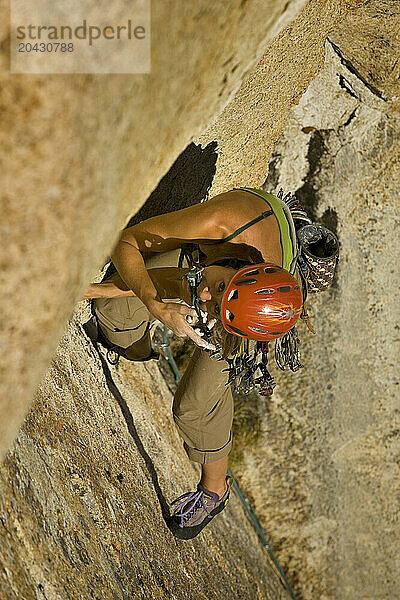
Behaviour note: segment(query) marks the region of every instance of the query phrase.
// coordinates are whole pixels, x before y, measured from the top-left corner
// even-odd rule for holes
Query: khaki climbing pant
[[[221,371],[229,366],[226,361],[213,361],[206,352],[197,347],[178,386],[173,403],[173,417],[179,433],[183,440],[186,453],[193,462],[210,463],[228,455],[232,445],[231,431],[233,415],[233,399],[230,387],[226,385],[228,374]],[[93,300],[93,306],[100,329],[110,342],[125,349],[139,340],[147,331],[154,318],[140,299],[135,296],[125,298],[104,298]],[[157,262],[145,263],[148,268],[163,266],[176,266],[178,258],[175,251],[157,257]]]
[[[228,455],[232,446],[233,397],[230,387],[226,385],[228,378],[228,374],[221,371],[229,366],[226,361],[213,361],[204,350],[197,348],[194,353],[176,391],[173,406],[173,417],[179,433],[184,441],[184,447],[189,457],[193,461],[201,463],[211,463]]]
[[[125,298],[101,298],[93,300],[93,307],[101,330],[108,340],[112,343],[123,348],[127,348],[142,338],[147,331],[150,323],[154,321],[154,317],[149,312],[147,308],[138,297],[127,297]]]
[[[125,298],[102,298],[93,300],[93,307],[97,317],[100,328],[106,337],[110,342],[123,348],[127,348],[136,342],[140,340],[147,331],[149,325],[155,320],[142,301],[136,297],[127,297]],[[180,249],[160,254],[145,260],[146,268],[174,267],[178,264]]]

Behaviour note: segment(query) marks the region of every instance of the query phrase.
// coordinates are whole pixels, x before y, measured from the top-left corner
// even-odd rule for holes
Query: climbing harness
[[[233,358],[227,357],[228,368],[223,371],[228,371],[228,380],[226,385],[232,384],[235,391],[248,394],[256,388],[261,395],[271,395],[276,384],[267,367],[268,342],[255,342],[250,355],[250,339],[243,339],[239,352]],[[199,299],[197,291],[202,279],[204,268],[199,262],[199,248],[197,244],[184,244],[178,264],[181,268],[185,257],[190,268],[184,276],[188,282],[191,295],[191,304],[195,309],[198,316],[200,328],[208,342],[212,339],[212,335],[202,314],[199,305]],[[213,342],[216,347],[213,351],[206,350],[211,359],[222,361],[222,349],[217,343]]]
[[[276,384],[268,369],[268,342],[262,341],[251,342],[248,338],[244,338],[238,351],[235,356],[226,358],[229,367],[223,371],[228,372],[228,380],[226,385],[233,385],[234,391],[248,395],[254,388],[262,395],[267,396],[271,395]],[[191,302],[198,315],[200,328],[208,342],[213,338],[200,310],[197,290],[202,278],[204,267],[194,261],[199,260],[199,249],[190,244],[183,247],[183,256],[188,262],[190,269],[184,276],[188,282],[191,295]],[[222,348],[214,342],[217,347],[215,351],[207,351],[211,359],[222,361]],[[183,265],[183,257],[179,263]],[[250,343],[253,348],[250,350]]]

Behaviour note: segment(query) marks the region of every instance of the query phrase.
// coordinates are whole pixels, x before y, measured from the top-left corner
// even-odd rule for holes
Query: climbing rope
[[[266,548],[286,587],[292,599],[293,600],[298,600],[283,570],[274,554],[270,545],[265,535],[258,519],[254,512],[247,502],[238,485],[234,478],[233,474],[228,469],[228,476],[232,477],[233,481],[232,486],[237,494],[255,529],[262,544]],[[177,366],[174,358],[169,346],[168,335],[168,328],[164,325],[163,332],[163,340],[162,344],[157,344],[157,347],[161,348],[167,361],[171,368],[175,377],[176,382],[179,382],[182,376]]]

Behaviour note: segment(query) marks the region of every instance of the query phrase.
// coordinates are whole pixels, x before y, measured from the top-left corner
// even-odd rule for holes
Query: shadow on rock
[[[96,334],[92,327],[92,318],[88,322],[81,326],[91,341],[99,356],[101,362],[107,385],[109,390],[116,400],[120,408],[126,423],[129,432],[138,450],[144,461],[152,481],[154,489],[160,505],[163,518],[167,522],[170,516],[169,506],[159,484],[158,477],[155,467],[141,440],[134,423],[132,415],[126,402],[119,390],[112,377],[107,361],[100,352],[96,340]]]

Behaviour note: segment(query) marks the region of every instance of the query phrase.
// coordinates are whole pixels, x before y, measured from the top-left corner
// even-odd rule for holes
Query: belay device
[[[189,265],[189,270],[184,276],[188,283],[191,299],[191,303],[197,314],[198,320],[198,324],[197,325],[207,342],[211,342],[212,338],[211,330],[207,324],[207,318],[203,314],[200,308],[199,299],[197,291],[199,285],[202,280],[202,275],[204,268],[199,261],[199,249],[198,245],[192,244],[185,244],[182,248],[181,255],[179,259],[179,267],[181,267],[185,257]],[[220,356],[220,348],[215,351],[212,351],[212,358],[222,358],[222,353]]]

